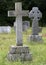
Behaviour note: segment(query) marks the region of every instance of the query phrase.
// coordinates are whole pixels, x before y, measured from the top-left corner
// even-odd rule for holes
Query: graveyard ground
[[[15,40],[15,36],[16,38],[14,30],[13,29],[12,27],[12,32],[9,34],[0,34],[0,65],[46,65],[46,28],[43,28],[42,31],[42,37],[43,35],[42,39],[43,37],[43,42],[39,43],[38,41],[38,43],[34,42],[30,42],[30,44],[27,40],[28,36],[31,32],[30,28],[27,32],[23,32],[23,41],[24,45],[30,46],[29,47],[31,53],[32,51],[32,61],[19,62],[21,61],[19,59],[18,63],[16,60],[16,62],[8,61],[6,58],[7,54],[9,50],[10,45],[16,45],[15,42],[16,44]],[[40,32],[40,34],[41,34],[41,33]]]

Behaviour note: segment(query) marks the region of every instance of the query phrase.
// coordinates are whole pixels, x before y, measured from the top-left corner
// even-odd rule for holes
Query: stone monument
[[[11,27],[9,26],[0,26],[0,33],[11,33]]]
[[[29,36],[29,40],[36,41],[41,41],[42,40],[42,36],[41,36],[37,33],[41,32],[42,29],[39,27],[38,22],[42,17],[42,14],[38,8],[39,7],[33,7],[29,14],[29,18],[31,18],[32,22],[32,35]]]
[[[8,15],[9,17],[13,16],[11,17],[16,16],[16,45],[18,46],[12,46],[11,45],[10,50],[7,56],[8,60],[15,61],[19,59],[25,61],[23,60],[27,61],[25,60],[31,60],[31,54],[29,52],[29,48],[27,46],[23,46],[22,35],[22,16],[28,16],[29,11],[28,10],[26,11],[23,10],[22,12],[22,3],[20,2],[16,3],[15,4],[15,11],[8,11]]]
[[[30,22],[28,21],[23,21],[23,31],[27,32],[26,31],[30,28]]]
[[[30,27],[30,22],[28,21],[22,21],[22,30],[23,32],[27,31]],[[16,22],[14,22],[14,29],[16,33]]]

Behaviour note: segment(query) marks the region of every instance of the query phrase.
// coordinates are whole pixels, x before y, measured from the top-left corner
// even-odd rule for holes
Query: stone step
[[[32,41],[42,42],[42,36],[40,35],[29,35],[29,39],[27,40]]]
[[[29,53],[29,48],[26,46],[11,46],[10,49],[9,53],[12,54],[16,54],[21,53],[19,54],[24,53]]]
[[[8,54],[7,58],[8,58],[9,61],[18,61],[19,60],[24,61],[28,61],[32,60],[32,54],[28,53],[24,53],[20,54]]]

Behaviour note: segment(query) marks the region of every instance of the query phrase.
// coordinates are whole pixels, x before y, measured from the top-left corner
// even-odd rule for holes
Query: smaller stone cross
[[[23,44],[22,39],[22,16],[28,16],[29,11],[27,10],[23,11],[25,10],[22,11],[22,3],[21,2],[17,2],[16,4],[15,2],[15,11],[8,11],[8,16],[11,17],[16,17],[16,40],[17,46],[19,46],[23,45],[22,42]]]
[[[42,14],[38,8],[39,7],[33,7],[29,14],[29,16],[33,22],[32,23],[32,35],[38,35],[38,34],[40,31],[40,29],[38,25],[38,21],[42,18]]]

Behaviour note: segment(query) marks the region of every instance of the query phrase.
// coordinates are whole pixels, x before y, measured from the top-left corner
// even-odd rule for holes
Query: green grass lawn
[[[30,28],[27,32],[23,32],[23,45],[27,45],[29,47],[30,51],[32,54],[32,61],[19,62],[21,61],[16,62],[14,61],[15,62],[8,61],[6,57],[7,57],[8,52],[11,45],[16,45],[16,39],[15,41],[16,37],[14,30],[12,28],[12,32],[8,34],[0,34],[0,65],[46,65],[46,28],[43,28],[42,31],[43,38],[42,36],[43,40],[44,41],[40,43],[38,42],[29,42],[27,41],[28,35],[32,34],[31,33],[31,32]],[[41,33],[40,32],[40,34],[41,34]]]

